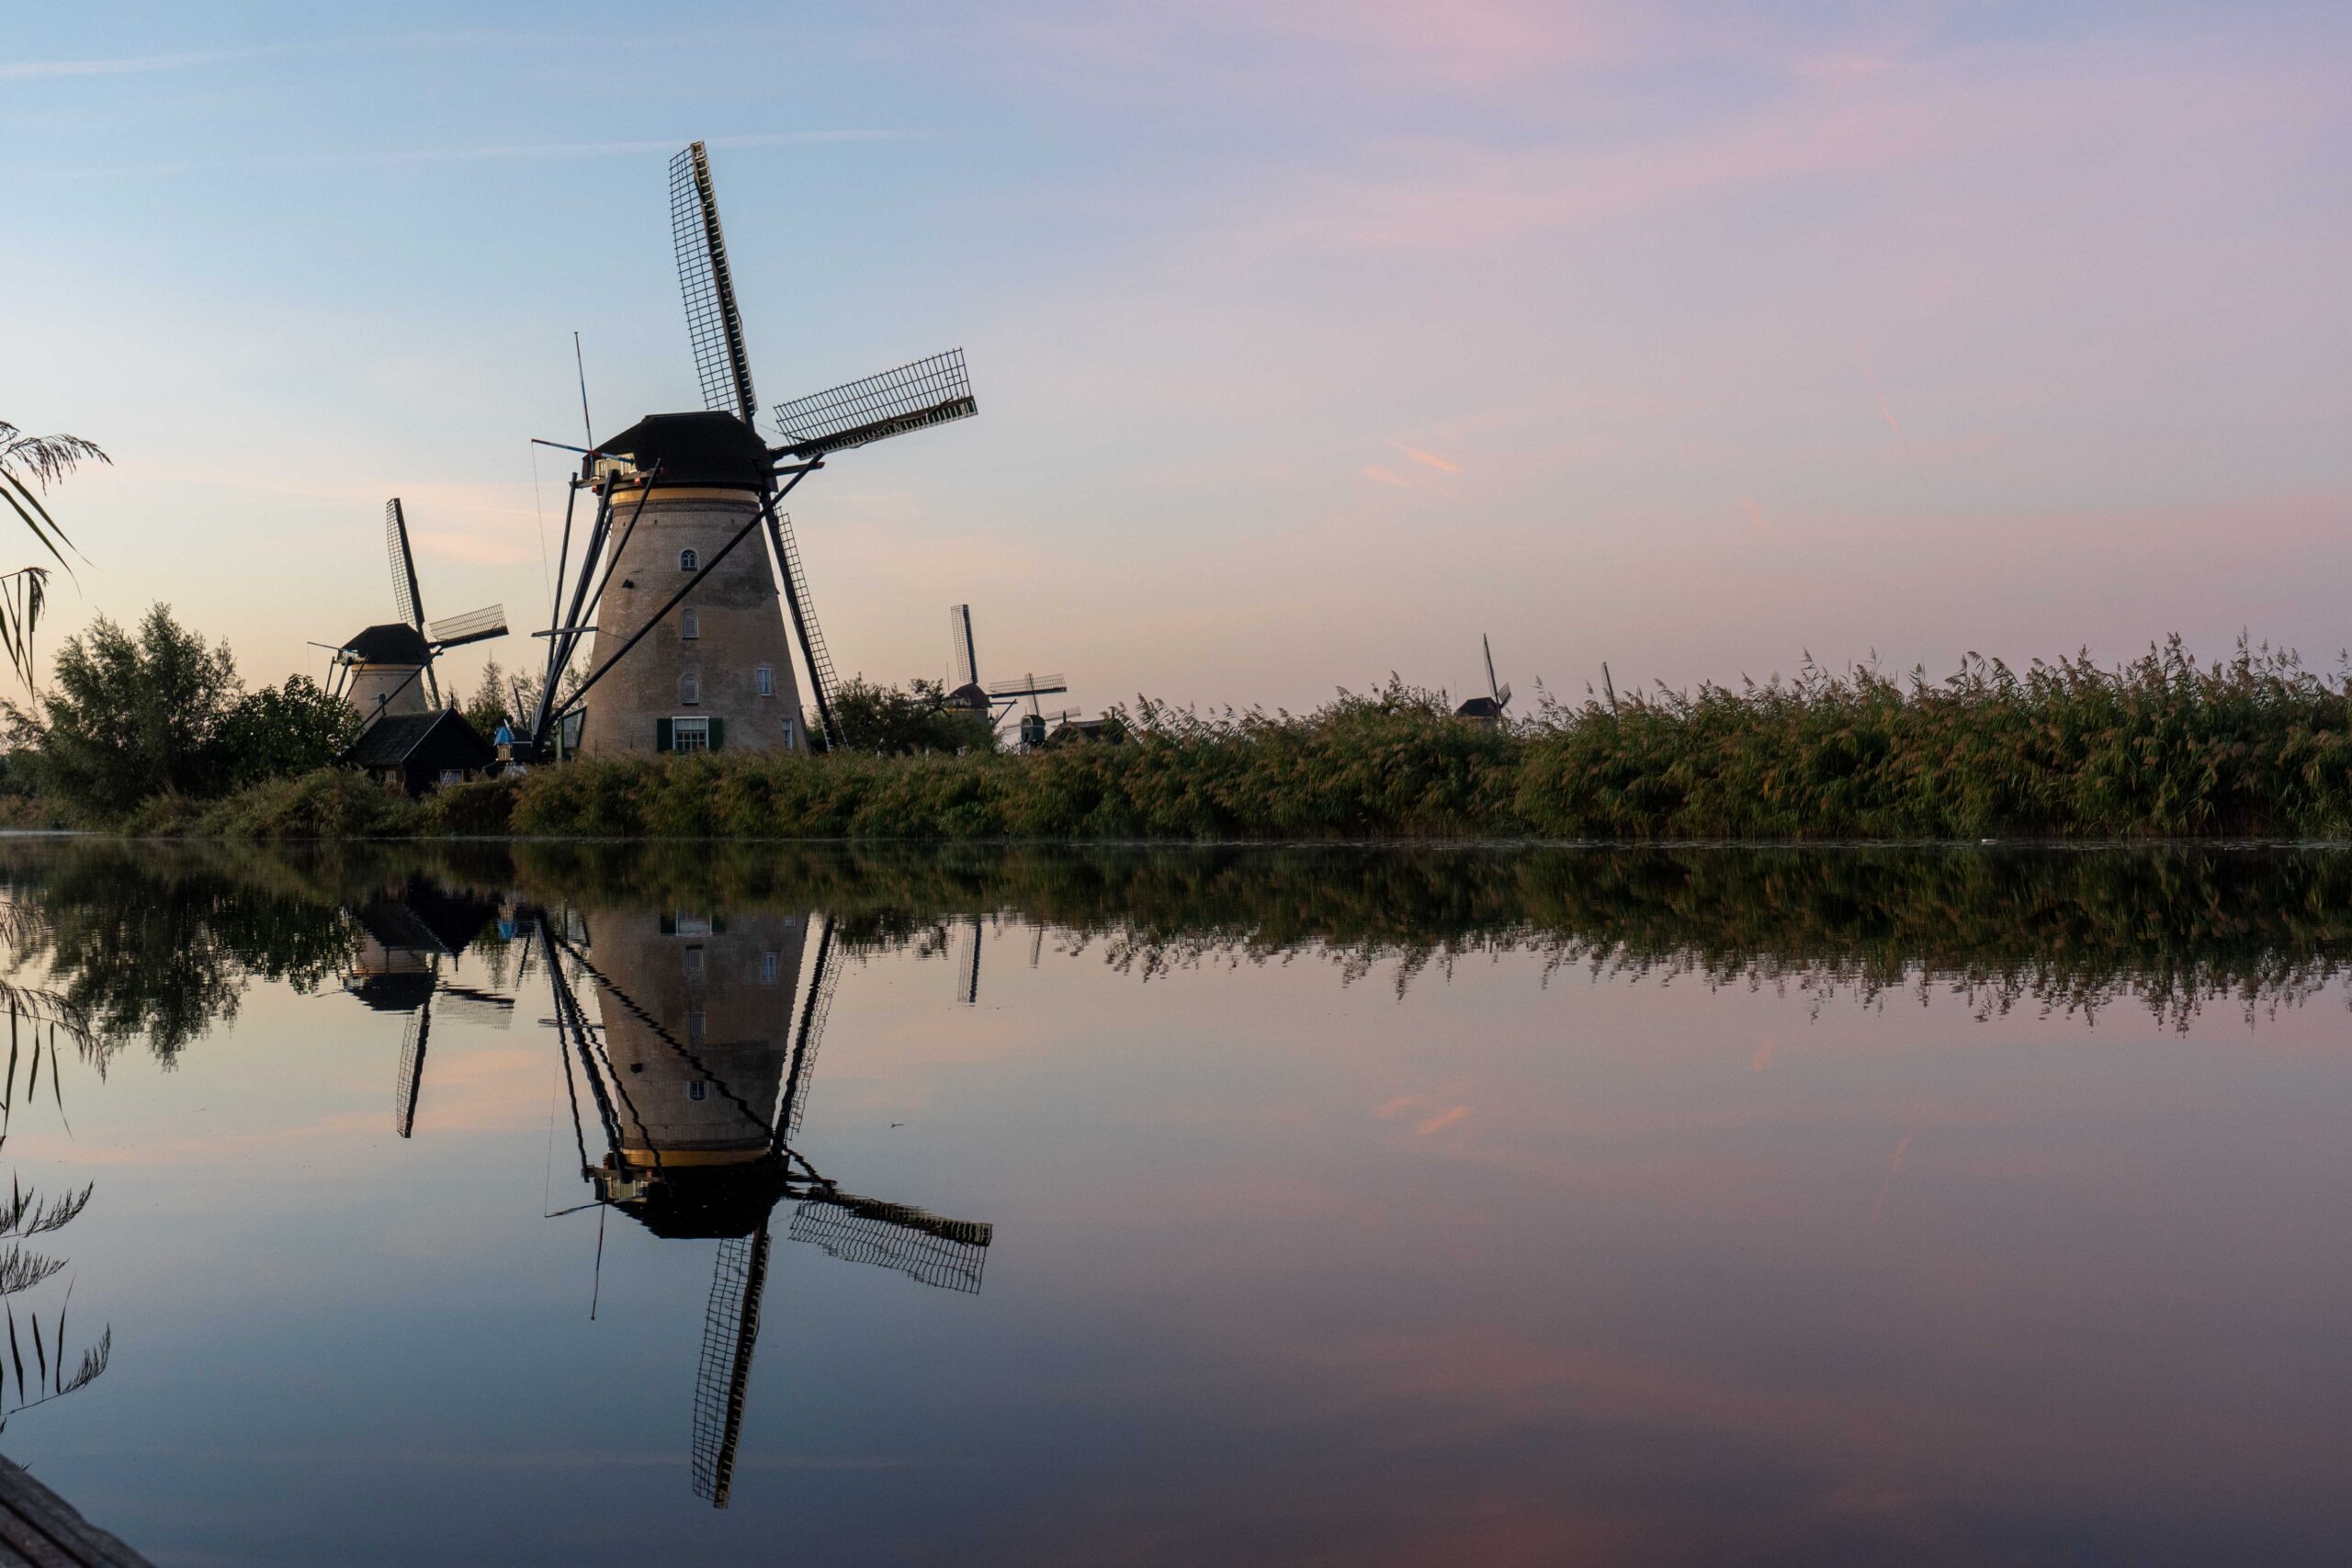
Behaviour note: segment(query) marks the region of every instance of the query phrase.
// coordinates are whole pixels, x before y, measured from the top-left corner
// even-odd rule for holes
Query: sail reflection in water
[[[718,1241],[695,1381],[692,1458],[695,1494],[720,1508],[728,1505],[769,1263],[774,1210],[788,1199],[795,1205],[785,1234],[837,1258],[894,1269],[926,1285],[978,1292],[992,1227],[843,1190],[794,1147],[842,959],[831,919],[769,913],[727,915],[676,909],[658,913],[610,908],[537,912],[533,919],[553,994],[582,1170],[598,1203],[619,1209],[659,1237]],[[591,1121],[604,1155],[591,1155]]]

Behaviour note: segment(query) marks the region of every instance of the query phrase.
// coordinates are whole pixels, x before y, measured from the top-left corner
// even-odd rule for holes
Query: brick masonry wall
[[[661,718],[707,716],[722,718],[724,750],[805,749],[805,722],[791,655],[790,638],[763,526],[757,527],[588,694],[580,748],[582,756],[653,753]],[[759,508],[748,491],[658,490],[646,503],[603,595],[586,670],[594,671],[693,575],[679,566],[681,552],[692,548],[707,565]],[[635,499],[626,494],[615,506],[615,532],[627,528]],[[758,695],[755,671],[763,663],[771,671],[773,696]],[[698,700],[689,704],[681,697],[682,676],[698,677]],[[696,612],[698,637],[682,636],[685,610]]]

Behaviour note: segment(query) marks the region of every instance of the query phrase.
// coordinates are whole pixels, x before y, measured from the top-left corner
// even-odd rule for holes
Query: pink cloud
[[[1391,487],[1408,489],[1412,488],[1409,482],[1387,468],[1375,466],[1363,468],[1363,476],[1378,483]]]
[[[1458,465],[1449,460],[1416,447],[1400,445],[1399,449],[1408,457],[1416,462],[1449,474],[1455,474],[1461,471]]]
[[[1414,1130],[1416,1136],[1425,1136],[1432,1134],[1466,1118],[1470,1111],[1467,1106],[1456,1106],[1425,1120],[1416,1125]]]

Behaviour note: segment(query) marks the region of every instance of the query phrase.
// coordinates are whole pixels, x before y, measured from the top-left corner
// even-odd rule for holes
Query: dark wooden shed
[[[444,784],[460,783],[478,776],[496,761],[496,749],[476,731],[461,712],[452,708],[419,715],[392,715],[379,719],[356,739],[342,759],[345,764],[360,768],[379,783],[415,796]]]

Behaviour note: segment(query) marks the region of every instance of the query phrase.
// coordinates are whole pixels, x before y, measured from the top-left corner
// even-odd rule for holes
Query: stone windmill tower
[[[694,142],[671,164],[672,226],[705,412],[650,415],[583,453],[571,505],[583,491],[596,498],[596,513],[576,560],[568,509],[549,652],[531,741],[543,754],[560,735],[566,750],[586,755],[736,749],[822,749],[840,739],[831,701],[836,682],[783,498],[831,453],[977,413],[960,349],[776,407],[772,414],[781,443],[772,447],[754,427],[758,408],[704,147]],[[558,690],[583,639],[590,639],[587,675],[574,693]],[[806,686],[791,666],[792,641],[798,642]],[[802,710],[804,694],[817,708],[812,723]]]

